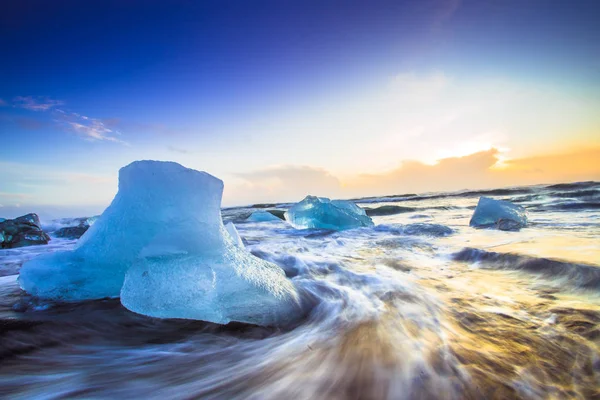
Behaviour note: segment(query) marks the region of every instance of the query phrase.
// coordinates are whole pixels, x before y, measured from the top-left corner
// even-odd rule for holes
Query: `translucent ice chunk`
[[[283,322],[295,317],[299,310],[298,295],[294,286],[279,267],[254,256],[241,247],[223,225],[220,213],[220,206],[223,187],[222,181],[206,173],[185,168],[175,162],[137,161],[121,169],[119,173],[119,190],[112,203],[82,237],[78,247],[73,251],[56,253],[37,258],[25,264],[21,270],[20,285],[28,293],[41,297],[71,301],[121,296],[122,304],[132,311],[156,317],[198,319],[219,323],[238,321],[265,325]]]
[[[235,226],[232,222],[228,222],[225,226],[226,229],[228,233],[233,240],[234,244],[238,246],[243,248],[244,246],[243,242]]]
[[[524,208],[507,201],[497,200],[487,197],[481,196],[470,222],[470,226],[475,227],[494,227],[503,230],[517,230],[527,225],[527,215]]]
[[[297,317],[299,310],[298,298],[294,287],[279,267],[256,257],[230,242],[223,253],[210,255],[200,254],[148,257],[138,260],[127,272],[121,296],[121,301],[125,307],[138,313],[161,318],[175,318],[196,319],[224,324],[234,321],[263,325],[286,323]]]
[[[349,201],[339,200],[331,200],[327,198],[308,196],[304,200],[293,205],[286,213],[286,218],[291,224],[297,228],[313,228],[339,230],[349,229],[353,228],[373,226],[374,224],[371,218],[367,216],[364,210],[353,203]]]
[[[264,222],[277,221],[281,222],[282,220],[281,219],[266,211],[254,211],[247,219],[247,221],[256,222]]]
[[[197,220],[189,215],[191,204],[200,204],[208,208],[219,207],[220,199],[210,198],[208,194],[222,189],[222,182],[208,174],[187,169],[175,163],[146,161],[138,161],[119,170],[119,190],[111,204],[79,240],[78,246],[74,251],[51,254],[33,259],[22,267],[19,280],[22,288],[29,293],[39,297],[71,301],[119,296],[126,271],[141,253],[183,253],[196,246],[208,247],[217,245],[223,240],[214,234],[203,235],[203,229],[219,222],[219,215],[206,215]],[[184,188],[194,176],[200,186],[192,190]]]

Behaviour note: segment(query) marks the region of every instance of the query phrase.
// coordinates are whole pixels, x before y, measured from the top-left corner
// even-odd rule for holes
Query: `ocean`
[[[0,398],[77,398],[260,399],[492,399],[600,398],[600,182],[578,183],[419,195],[409,194],[353,199],[360,206],[372,211],[375,226],[341,231],[295,229],[285,222],[246,222],[251,212],[264,208],[285,210],[290,204],[222,209],[223,220],[234,222],[249,252],[280,266],[312,306],[308,314],[290,326],[262,327],[234,323],[224,326],[193,320],[161,320],[131,313],[115,299],[68,303],[54,303],[35,299],[20,290],[17,279],[21,264],[41,254],[74,248],[76,240],[53,238],[49,244],[0,251]],[[527,208],[530,225],[516,232],[471,228],[468,222],[481,195],[509,201]],[[69,225],[69,220],[47,221],[48,230]]]

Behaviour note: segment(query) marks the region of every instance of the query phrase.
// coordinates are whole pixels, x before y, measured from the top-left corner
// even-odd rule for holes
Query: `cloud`
[[[119,138],[120,132],[107,126],[103,120],[93,118],[73,112],[66,111],[62,109],[57,109],[55,114],[56,118],[55,121],[66,130],[73,132],[86,139],[92,141],[108,141],[127,145],[129,144]],[[113,120],[108,120],[110,124],[114,124]]]
[[[498,150],[493,148],[486,151],[482,151],[463,157],[452,157],[441,159],[435,165],[430,165],[417,161],[403,161],[401,166],[391,171],[379,174],[362,174],[351,180],[348,184],[349,191],[356,195],[376,195],[391,194],[403,192],[420,192],[456,190],[466,188],[478,188],[485,187],[491,184],[491,169],[498,161]]]
[[[235,174],[239,181],[232,184],[226,183],[225,199],[228,204],[248,204],[260,202],[280,202],[297,201],[310,194],[335,198],[346,198],[396,194],[495,188],[510,186],[594,180],[600,180],[600,147],[596,148],[583,149],[563,154],[555,154],[501,161],[503,154],[497,149],[493,148],[460,157],[449,157],[441,159],[432,165],[410,160],[401,162],[400,166],[386,172],[374,174],[359,174],[342,181],[324,169],[305,166],[278,166],[256,171]]]
[[[500,152],[493,148],[461,157],[453,157],[441,159],[435,165],[429,165],[416,161],[406,161],[398,168],[382,174],[359,175],[347,184],[347,190],[355,195],[378,195],[410,192],[451,191],[463,189],[471,189],[494,188],[507,186],[579,181],[584,180],[600,180],[600,165],[597,161],[600,157],[600,148],[585,149],[563,154],[555,154],[509,160],[500,163]]]
[[[70,183],[80,183],[103,184],[113,184],[115,180],[115,176],[110,176],[98,175],[82,173],[69,173],[66,180]]]
[[[14,199],[22,200],[31,198],[33,197],[29,194],[21,193],[1,192],[0,193],[0,198],[4,199],[5,200],[16,200]]]
[[[224,204],[229,205],[298,201],[310,194],[335,198],[347,198],[405,193],[494,188],[509,186],[593,180],[600,180],[600,146],[561,154],[552,154],[498,161],[506,155],[494,148],[461,157],[446,157],[431,165],[416,161],[402,161],[398,167],[382,173],[356,175],[343,180],[324,169],[307,166],[284,165],[235,174],[225,181]],[[0,202],[10,208],[17,204],[37,212],[41,205],[58,204],[67,206],[100,204],[99,209],[109,203],[117,188],[117,174],[96,174],[80,173],[22,163],[0,162]],[[73,209],[67,207],[64,212],[73,213]],[[20,216],[20,211],[13,211]]]
[[[340,181],[324,169],[306,166],[294,166],[284,165],[248,172],[235,174],[239,181],[225,188],[226,199],[241,204],[248,202],[289,201],[299,201],[308,194],[333,197],[338,197],[342,194]]]
[[[84,115],[62,108],[56,108],[65,104],[63,101],[40,96],[36,97],[30,96],[18,96],[13,99],[13,106],[16,107],[38,112],[49,112],[53,117],[53,121],[64,130],[75,133],[84,138],[90,141],[106,141],[128,145],[128,143],[120,138],[121,134],[116,128],[119,124],[120,120],[115,118],[103,120]],[[37,119],[27,117],[15,118],[15,122],[23,129],[33,130],[42,128],[46,123]]]
[[[167,150],[168,150],[172,152],[183,154],[192,154],[193,152],[186,149],[184,149],[177,147],[169,145],[168,147],[167,145]]]
[[[108,174],[76,172],[61,169],[51,166],[44,166],[26,163],[8,162],[0,162],[0,200],[6,206],[13,206],[16,202],[29,207],[35,212],[37,205],[42,204],[48,205],[53,204],[72,205],[108,203],[116,191],[117,185],[117,176],[113,173]]]
[[[76,133],[91,141],[109,141],[128,145],[128,143],[116,137],[115,134],[120,134],[106,127],[103,122],[97,119],[94,119],[83,116],[79,116],[71,115],[78,119],[74,121],[70,120],[65,121],[66,126]]]
[[[121,135],[119,131],[108,127],[103,120],[97,119],[71,112],[58,109],[55,121],[57,123],[66,130],[75,133],[89,141],[108,141],[128,145],[130,144],[117,137]]]
[[[505,181],[523,184],[553,182],[563,182],[593,180],[600,180],[600,147],[584,149],[563,154],[547,155],[542,155],[531,157],[503,161],[502,168],[495,172],[503,175]]]
[[[55,107],[60,106],[65,103],[59,100],[54,100],[47,97],[37,96],[39,97],[27,96],[18,96],[13,99],[13,104],[15,107],[22,108],[33,111],[48,111]]]
[[[8,105],[6,101],[0,98],[0,107],[3,107]]]

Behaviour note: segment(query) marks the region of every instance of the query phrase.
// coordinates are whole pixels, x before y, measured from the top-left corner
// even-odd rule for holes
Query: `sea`
[[[18,277],[21,264],[41,254],[72,249],[78,241],[53,237],[48,245],[0,250],[0,398],[15,399],[115,398],[184,399],[600,399],[600,181],[448,193],[408,194],[352,199],[372,214],[376,226],[340,231],[294,228],[285,221],[246,222],[251,212],[261,209],[286,210],[291,204],[259,205],[222,209],[223,220],[235,224],[248,251],[280,266],[312,306],[306,315],[288,326],[261,327],[237,323],[224,326],[200,321],[150,318],[127,311],[116,298],[65,304],[33,299],[19,288]],[[529,226],[517,231],[472,228],[468,224],[480,196],[506,200],[527,208]],[[70,224],[69,218],[58,221],[43,221],[48,231]]]

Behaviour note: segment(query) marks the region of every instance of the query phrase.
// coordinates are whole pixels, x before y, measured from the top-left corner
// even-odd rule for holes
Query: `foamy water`
[[[127,312],[116,299],[72,304],[53,304],[32,299],[18,289],[17,272],[23,262],[44,252],[71,248],[77,242],[53,239],[50,245],[0,251],[0,358],[0,396],[15,398],[253,398],[260,399],[371,398],[376,399],[441,398],[592,398],[600,393],[600,183],[492,191],[485,195],[517,202],[528,209],[531,226],[518,232],[472,229],[467,224],[481,192],[360,199],[360,206],[372,208],[390,204],[405,207],[403,214],[373,217],[376,227],[344,231],[296,230],[284,222],[244,223],[244,219],[253,209],[241,208],[223,210],[224,220],[233,220],[249,251],[282,267],[313,308],[308,315],[293,326],[263,328],[234,324],[224,327],[199,321],[157,320]]]

